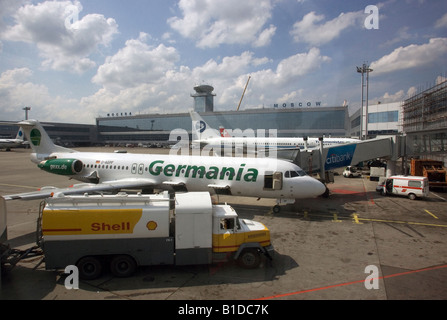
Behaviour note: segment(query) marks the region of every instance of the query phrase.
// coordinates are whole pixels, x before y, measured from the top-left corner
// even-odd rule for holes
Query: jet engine
[[[45,171],[56,174],[61,175],[74,175],[79,173],[83,170],[83,165],[82,161],[75,159],[52,159],[50,160],[43,161],[38,164],[39,168]]]

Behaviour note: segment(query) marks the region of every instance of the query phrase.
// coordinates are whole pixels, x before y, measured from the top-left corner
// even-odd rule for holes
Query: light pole
[[[360,137],[362,140],[363,138],[363,131],[365,128],[365,139],[367,139],[368,133],[368,112],[369,78],[369,73],[373,71],[365,62],[361,67],[356,67],[359,74],[360,72],[362,76],[361,79],[361,98],[362,102],[361,111],[360,132],[361,130]],[[364,75],[366,72],[366,107],[364,111],[364,90],[365,86]],[[365,125],[363,125],[364,119],[365,121]]]
[[[25,108],[21,109],[25,111],[25,120],[28,120],[28,112],[32,109],[29,107],[23,107]]]

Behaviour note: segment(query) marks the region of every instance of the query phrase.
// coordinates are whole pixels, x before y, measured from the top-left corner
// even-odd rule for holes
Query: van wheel
[[[412,193],[411,192],[408,196],[409,199],[411,200],[415,200],[416,199],[416,195]]]
[[[128,277],[132,275],[135,271],[136,269],[136,265],[135,260],[131,257],[127,255],[119,255],[115,257],[111,261],[110,265],[110,269],[113,275],[117,277]]]
[[[78,267],[79,273],[80,278],[86,280],[93,280],[97,278],[101,275],[102,271],[102,266],[101,262],[97,257],[89,256],[88,257],[84,257],[80,259],[76,265]]]
[[[254,269],[258,267],[260,265],[261,259],[260,255],[257,249],[245,249],[240,255],[238,258],[238,264],[242,267],[248,269]]]

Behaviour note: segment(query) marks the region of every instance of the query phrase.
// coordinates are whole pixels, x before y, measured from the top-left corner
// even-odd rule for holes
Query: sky
[[[240,109],[285,107],[313,106],[340,106],[347,103],[351,114],[361,106],[361,75],[356,68],[366,63],[373,70],[369,76],[369,104],[388,103],[402,101],[447,78],[447,2],[443,0],[386,0],[382,2],[355,0],[162,0],[96,0],[52,1],[0,0],[0,120],[17,121],[25,118],[24,107],[30,107],[29,118],[43,121],[94,124],[97,117],[115,114],[137,114],[187,112],[193,105],[194,85],[207,84],[214,86],[214,111],[236,110],[247,82],[250,78]]]

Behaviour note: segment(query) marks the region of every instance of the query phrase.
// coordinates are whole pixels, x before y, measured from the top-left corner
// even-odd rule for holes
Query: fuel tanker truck
[[[91,280],[100,276],[104,268],[108,267],[113,275],[120,277],[127,277],[133,274],[138,266],[207,264],[234,259],[244,268],[258,268],[263,255],[271,260],[273,251],[268,228],[258,222],[239,218],[235,210],[229,205],[214,205],[208,192],[177,193],[172,197],[166,192],[161,194],[149,195],[120,193],[116,195],[88,195],[66,196],[59,193],[41,203],[38,226],[39,244],[44,251],[46,270],[63,269],[70,265],[78,266],[80,278]]]

